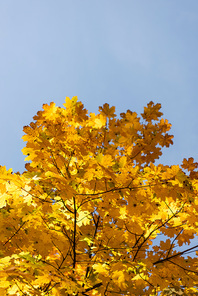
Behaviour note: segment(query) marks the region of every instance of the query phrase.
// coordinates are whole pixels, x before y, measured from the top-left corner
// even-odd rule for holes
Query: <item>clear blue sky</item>
[[[19,172],[24,171],[24,157],[21,151],[25,143],[21,139],[23,126],[29,124],[36,112],[42,108],[42,104],[53,101],[60,106],[64,103],[65,96],[71,97],[77,95],[90,112],[97,112],[98,106],[106,102],[116,106],[117,113],[130,109],[139,113],[150,100],[161,103],[164,116],[173,124],[174,144],[170,149],[165,149],[161,162],[168,164],[180,164],[183,158],[194,157],[198,162],[198,77],[198,0],[126,0],[122,1],[114,0],[75,0],[71,1],[63,0],[6,0],[0,2],[0,128],[1,134],[0,157],[0,164]]]

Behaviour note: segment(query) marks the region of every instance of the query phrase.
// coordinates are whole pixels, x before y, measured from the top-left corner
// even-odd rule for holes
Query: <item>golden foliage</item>
[[[23,152],[29,161],[23,174],[13,174],[11,170],[7,171],[4,166],[0,168],[0,295],[58,296],[81,295],[97,296],[124,295],[166,295],[171,291],[181,291],[187,295],[194,295],[198,284],[197,261],[195,254],[189,252],[196,250],[197,246],[189,247],[182,251],[178,251],[177,246],[183,246],[197,235],[198,217],[198,181],[196,169],[198,165],[192,158],[184,159],[182,166],[153,165],[162,153],[160,148],[171,145],[173,136],[167,134],[171,126],[167,120],[161,119],[160,104],[149,103],[139,118],[135,112],[128,110],[117,119],[114,108],[106,104],[99,108],[99,114],[89,114],[80,101],[75,97],[66,99],[63,109],[52,103],[43,105],[43,110],[38,112],[29,126],[25,126],[23,139],[27,142]],[[184,170],[189,170],[187,175]]]

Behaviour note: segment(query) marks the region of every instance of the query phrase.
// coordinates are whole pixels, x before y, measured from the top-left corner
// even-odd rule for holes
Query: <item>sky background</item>
[[[0,164],[17,171],[23,172],[25,163],[24,156],[21,151],[25,144],[21,139],[23,126],[28,124],[32,121],[32,117],[41,109],[43,104],[53,101],[59,106],[63,104],[66,96],[72,97],[77,96],[82,101],[89,112],[97,112],[99,106],[107,102],[111,105],[115,105],[118,114],[129,109],[139,114],[150,100],[162,104],[162,112],[172,125],[172,133],[174,137],[174,145],[167,149],[163,149],[163,155],[159,162],[170,165],[175,164],[181,164],[183,158],[194,157],[198,162],[198,118],[197,114],[198,106],[198,1],[194,0],[126,0],[122,1],[114,0],[75,0],[71,1],[63,0],[8,0],[0,2],[0,129],[1,133],[0,158]]]

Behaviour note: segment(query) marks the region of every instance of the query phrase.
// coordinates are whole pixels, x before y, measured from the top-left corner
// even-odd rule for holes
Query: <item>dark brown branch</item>
[[[134,261],[135,259],[136,258],[139,251],[142,247],[143,245],[149,238],[154,232],[158,230],[164,226],[180,212],[181,212],[181,211],[183,208],[185,204],[186,203],[184,203],[179,210],[174,213],[173,215],[160,225],[153,229],[153,231],[151,231],[151,232],[145,239],[144,237],[144,241],[138,246],[138,250],[137,250],[135,255],[133,259]]]
[[[66,228],[65,230],[65,225],[63,225],[62,228],[62,233],[66,236],[69,241],[70,244],[73,248],[73,241],[72,240],[67,233]]]
[[[76,263],[76,236],[77,220],[77,215],[76,204],[75,197],[73,197],[74,209],[74,224],[73,239],[73,269],[75,269]]]
[[[2,245],[4,246],[17,234],[26,222],[23,222],[22,224],[10,238]]]
[[[182,255],[196,248],[198,248],[198,245],[195,246],[181,252],[177,252],[179,253],[173,255],[169,257],[167,257],[163,259],[158,260],[153,263],[153,265],[156,265],[163,262],[168,261],[169,261],[169,260]]]
[[[52,161],[55,168],[57,169],[58,173],[60,173],[64,179],[68,179],[66,177],[62,172],[58,166],[52,151],[51,150]]]
[[[85,293],[99,287],[103,284],[101,282],[94,285],[95,286],[85,289]]]
[[[182,228],[180,232],[179,230],[179,232],[173,240],[169,249],[166,257],[169,257],[169,255],[173,246],[173,245],[175,241],[183,231],[183,230]]]

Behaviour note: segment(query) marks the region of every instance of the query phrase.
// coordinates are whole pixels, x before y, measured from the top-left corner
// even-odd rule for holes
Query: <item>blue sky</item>
[[[162,111],[164,115],[172,124],[172,134],[174,134],[174,144],[170,149],[165,149],[160,162],[167,164],[180,164],[183,158],[194,157],[198,162],[198,118],[197,114],[198,104],[198,81],[197,77],[198,61],[198,1],[168,0],[118,0],[75,0],[71,1],[63,0],[56,1],[52,0],[8,0],[0,2],[0,128],[1,134],[0,157],[0,164],[17,171],[23,172],[25,161],[21,150],[25,144],[21,139],[23,126],[29,124],[36,112],[42,108],[42,104],[53,101],[61,107],[66,96],[77,96],[85,105],[90,112],[97,112],[99,106],[106,102],[116,106],[117,113],[130,109],[139,113],[150,100],[162,104]]]

